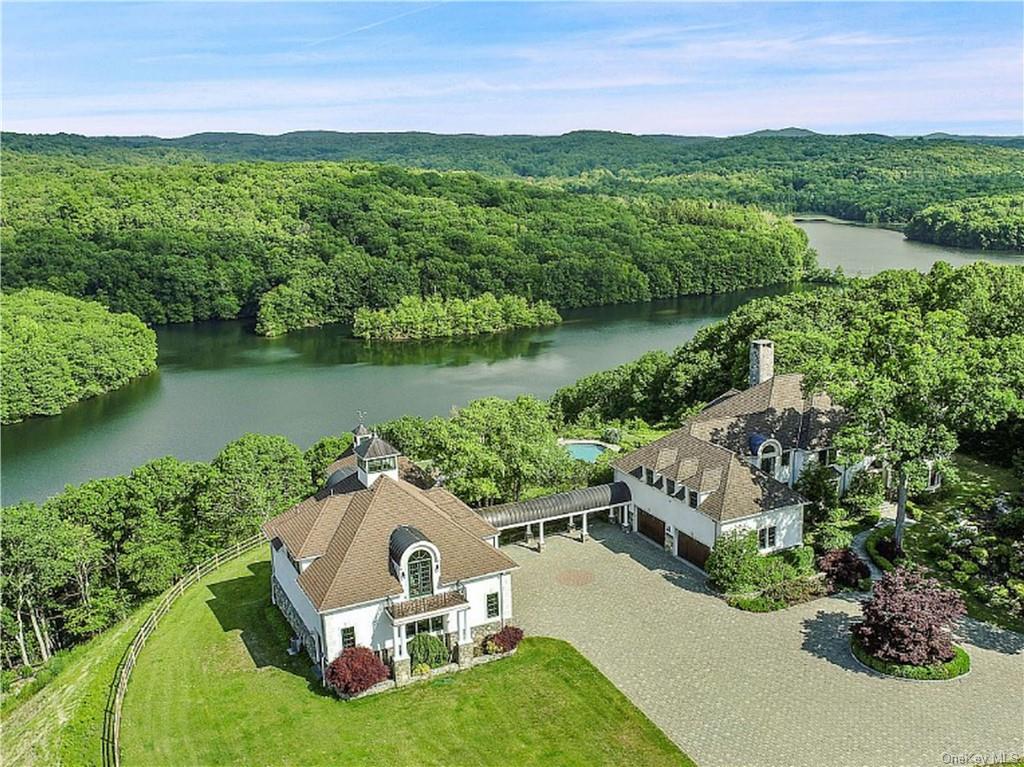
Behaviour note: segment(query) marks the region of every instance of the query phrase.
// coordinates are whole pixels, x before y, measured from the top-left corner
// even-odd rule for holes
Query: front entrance
[[[694,538],[684,533],[677,531],[677,555],[703,569],[706,562],[710,554],[711,549]]]
[[[653,515],[641,509],[637,509],[637,530],[642,534],[656,543],[660,546],[664,545],[665,529],[665,523]]]

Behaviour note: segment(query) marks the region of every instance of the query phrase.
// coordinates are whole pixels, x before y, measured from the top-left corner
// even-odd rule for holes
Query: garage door
[[[660,546],[664,545],[665,529],[665,524],[660,519],[641,509],[637,509],[637,528],[640,533],[652,540]]]
[[[692,537],[681,532],[677,532],[677,555],[702,568],[704,567],[710,553],[710,548]]]

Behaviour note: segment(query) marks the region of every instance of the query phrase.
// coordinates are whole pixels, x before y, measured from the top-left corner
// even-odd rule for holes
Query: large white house
[[[460,666],[471,662],[475,642],[504,625],[512,615],[511,572],[517,565],[498,548],[498,531],[444,488],[416,486],[423,476],[387,442],[361,426],[355,430],[354,447],[330,467],[328,484],[318,493],[264,524],[262,529],[271,544],[272,598],[291,626],[299,643],[321,670],[349,646],[367,646],[392,667],[397,684],[410,678],[407,642],[418,633],[429,632],[443,638]]]
[[[619,514],[621,521],[683,559],[702,567],[719,537],[735,530],[756,530],[760,551],[767,553],[802,544],[803,539],[803,509],[806,502],[793,488],[805,468],[813,463],[825,464],[833,471],[839,491],[844,493],[855,473],[864,467],[864,462],[851,467],[840,467],[830,441],[840,424],[841,412],[825,394],[805,396],[800,374],[774,376],[774,352],[771,340],[754,340],[750,348],[750,387],[744,391],[730,390],[716,399],[678,430],[642,448],[622,456],[613,463],[615,480],[628,486],[631,504]]]

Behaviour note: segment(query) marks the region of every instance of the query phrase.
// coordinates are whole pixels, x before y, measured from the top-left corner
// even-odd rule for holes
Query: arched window
[[[410,599],[433,594],[433,558],[429,552],[421,548],[410,555],[407,566],[409,590]]]
[[[761,470],[774,476],[777,466],[779,451],[775,444],[767,442],[761,447],[760,454],[760,466]]]

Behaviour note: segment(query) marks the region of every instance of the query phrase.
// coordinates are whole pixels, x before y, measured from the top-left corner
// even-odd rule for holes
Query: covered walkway
[[[533,525],[538,527],[537,547],[543,549],[546,523],[568,519],[571,532],[575,527],[575,517],[581,516],[581,542],[588,536],[588,514],[595,512],[607,512],[609,519],[624,520],[631,498],[628,486],[622,482],[613,482],[531,499],[519,502],[503,504],[476,510],[481,517],[500,531],[525,528],[528,543],[533,540]]]

